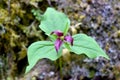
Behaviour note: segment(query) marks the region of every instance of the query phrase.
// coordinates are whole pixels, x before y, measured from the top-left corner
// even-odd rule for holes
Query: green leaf
[[[56,50],[55,50],[53,42],[47,41],[37,41],[39,42],[35,42],[30,45],[28,49],[28,54],[27,52],[28,60],[29,64],[26,69],[26,73],[30,71],[40,59],[45,58],[47,58],[53,61],[59,58],[60,57],[62,52],[61,53],[62,50],[59,51],[61,52],[57,53],[56,54]]]
[[[70,21],[68,17],[63,13],[59,12],[54,9],[49,7],[48,9],[47,7],[47,9],[43,16],[42,15],[43,19],[41,20],[41,24],[38,26],[48,35],[50,35],[51,32],[56,30],[60,30],[60,31],[64,32],[64,35],[67,34],[70,24]]]
[[[90,58],[95,58],[101,56],[107,58],[105,59],[109,59],[109,58],[106,54],[100,47],[94,39],[84,34],[78,34],[73,36],[74,40],[73,46],[71,47],[71,51],[77,54],[85,54],[86,55]]]

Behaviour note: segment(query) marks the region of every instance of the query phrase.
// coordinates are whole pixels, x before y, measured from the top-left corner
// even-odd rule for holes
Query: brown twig
[[[49,5],[52,6],[51,3],[51,1],[49,0],[47,0]]]

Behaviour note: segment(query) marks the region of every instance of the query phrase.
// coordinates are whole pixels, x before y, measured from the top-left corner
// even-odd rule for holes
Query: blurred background
[[[120,80],[120,0],[0,0],[0,80]],[[58,62],[58,60],[53,62],[47,59],[43,59],[39,61],[33,69],[27,74],[24,73],[25,69],[28,64],[27,57],[27,47],[32,43],[36,41],[47,40],[48,38],[38,27],[40,23],[40,18],[39,16],[43,14],[45,11],[47,7],[52,7],[59,11],[63,12],[64,13],[69,17],[71,21],[71,25],[69,31],[72,35],[79,33],[84,33],[94,38],[110,58],[110,60],[106,60],[106,59],[101,57],[94,59],[90,59],[86,57],[88,56],[82,55],[76,55],[73,53],[69,53],[69,51],[66,51],[62,54],[65,56],[61,57],[62,63],[62,77],[60,74],[60,68]]]

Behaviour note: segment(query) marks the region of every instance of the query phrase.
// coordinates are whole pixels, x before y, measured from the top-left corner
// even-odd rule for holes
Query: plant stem
[[[59,61],[60,73],[61,80],[63,80],[62,69],[62,58],[59,58]]]

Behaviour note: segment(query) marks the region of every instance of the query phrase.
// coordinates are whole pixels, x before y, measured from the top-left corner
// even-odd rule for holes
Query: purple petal
[[[60,48],[63,42],[62,41],[59,37],[55,42],[55,47],[57,54],[58,52],[58,51]]]
[[[64,37],[64,40],[68,42],[72,45],[73,45],[73,40],[72,36],[68,35]]]
[[[58,30],[54,31],[50,34],[55,34],[60,37],[63,36],[63,32],[62,32]]]

